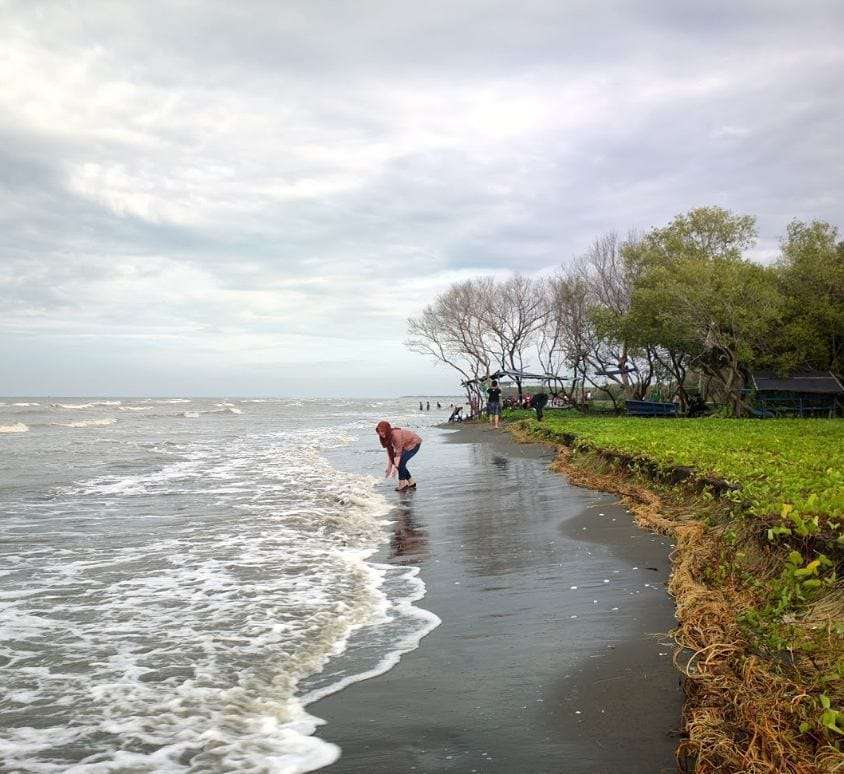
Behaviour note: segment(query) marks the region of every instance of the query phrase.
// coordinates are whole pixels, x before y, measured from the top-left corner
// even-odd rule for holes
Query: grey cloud
[[[270,389],[268,371],[286,364],[349,359],[373,373],[387,357],[418,377],[427,370],[401,349],[404,319],[452,279],[482,272],[547,269],[583,251],[600,231],[659,225],[690,207],[714,203],[758,216],[762,246],[774,245],[791,217],[839,219],[844,180],[840,147],[844,6],[836,2],[503,2],[217,2],[65,4],[29,1],[2,4],[0,40],[9,69],[0,102],[0,350],[15,353],[16,374],[0,373],[0,388],[14,376],[19,392],[50,379],[59,385],[68,360],[45,355],[62,345],[98,374],[115,378],[113,364],[158,384],[187,384],[176,371],[187,366],[214,384],[254,385],[255,392]],[[129,352],[141,361],[134,371],[126,365]]]

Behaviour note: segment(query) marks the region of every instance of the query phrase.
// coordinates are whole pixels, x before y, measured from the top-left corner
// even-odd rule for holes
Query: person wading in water
[[[402,491],[406,489],[417,487],[407,467],[407,463],[418,451],[422,442],[421,437],[409,430],[393,427],[386,421],[382,421],[375,427],[382,447],[386,449],[388,459],[388,463],[385,475],[388,478],[394,475],[397,469],[399,481],[396,491]]]

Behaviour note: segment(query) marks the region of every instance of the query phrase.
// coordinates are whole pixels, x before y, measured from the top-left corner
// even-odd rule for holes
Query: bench
[[[627,415],[632,416],[657,417],[676,417],[678,412],[678,406],[673,403],[669,403],[653,401],[635,400],[625,400],[625,407]]]

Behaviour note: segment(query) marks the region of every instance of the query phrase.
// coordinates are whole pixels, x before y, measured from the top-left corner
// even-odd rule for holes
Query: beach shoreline
[[[420,490],[395,498],[391,540],[374,560],[417,565],[428,592],[417,605],[437,614],[443,622],[388,673],[354,685],[309,706],[309,712],[326,721],[317,734],[342,748],[340,759],[324,770],[332,772],[470,771],[481,772],[636,772],[675,771],[674,751],[683,700],[667,634],[673,625],[673,603],[664,590],[670,571],[668,539],[639,529],[614,496],[570,486],[565,478],[549,469],[554,450],[543,444],[517,444],[508,433],[469,424],[432,428],[422,453],[415,459]]]

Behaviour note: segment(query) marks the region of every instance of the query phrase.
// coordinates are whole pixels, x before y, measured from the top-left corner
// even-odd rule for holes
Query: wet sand
[[[395,494],[394,533],[382,560],[419,566],[428,590],[420,605],[437,613],[443,623],[387,674],[353,685],[310,706],[309,711],[328,722],[317,733],[342,748],[342,757],[325,772],[342,773],[463,772],[524,774],[673,772],[682,698],[666,632],[673,626],[673,605],[664,588],[669,568],[669,539],[638,529],[613,496],[570,486],[564,477],[547,469],[553,453],[542,445],[518,445],[504,432],[466,425],[458,430],[427,430],[422,451],[409,465],[420,485],[417,491]]]

